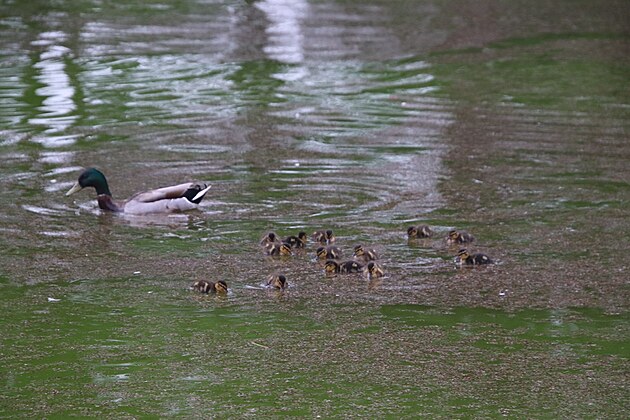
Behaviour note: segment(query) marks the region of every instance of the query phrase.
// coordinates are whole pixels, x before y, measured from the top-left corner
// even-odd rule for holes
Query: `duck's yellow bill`
[[[78,181],[73,185],[73,187],[64,195],[69,196],[82,189]]]

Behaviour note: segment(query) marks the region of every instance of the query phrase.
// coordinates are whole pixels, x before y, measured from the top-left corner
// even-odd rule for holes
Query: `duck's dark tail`
[[[186,190],[186,191],[183,195],[187,200],[193,203],[198,204],[201,202],[207,192],[211,187],[205,184],[201,185],[197,184],[192,187]]]

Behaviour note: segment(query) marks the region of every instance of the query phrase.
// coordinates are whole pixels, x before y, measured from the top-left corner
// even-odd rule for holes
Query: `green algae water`
[[[0,418],[95,418],[399,417],[622,418],[627,416],[630,327],[628,275],[630,176],[629,22],[626,2],[540,2],[230,1],[8,2],[0,4],[0,356]],[[195,179],[213,185],[198,211],[176,215],[129,217],[101,213],[92,190],[65,197],[83,167],[98,166],[107,176],[115,198],[123,199],[139,191]],[[316,243],[286,259],[267,257],[257,243],[268,230],[283,236],[332,228],[347,259],[357,243],[374,248],[387,276],[369,281],[362,274],[327,276],[315,258]],[[458,250],[444,241],[453,228],[468,230],[477,238],[469,249],[491,255],[497,265],[457,270],[452,262]],[[189,289],[192,282],[224,279],[231,289],[227,296],[199,295]],[[430,239],[407,240],[408,225],[429,224],[436,234]],[[285,273],[290,286],[282,292],[262,287],[272,273]]]

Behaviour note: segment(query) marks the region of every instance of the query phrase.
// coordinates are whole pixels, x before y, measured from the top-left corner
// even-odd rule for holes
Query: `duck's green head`
[[[66,194],[68,196],[86,187],[94,187],[98,196],[103,194],[111,196],[111,193],[108,187],[108,184],[105,177],[103,173],[98,170],[94,168],[89,168],[82,172],[77,181],[74,185]]]

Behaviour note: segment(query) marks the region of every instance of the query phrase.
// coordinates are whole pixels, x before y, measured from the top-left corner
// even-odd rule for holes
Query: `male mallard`
[[[365,261],[370,261],[378,259],[378,256],[374,250],[369,248],[366,248],[361,245],[358,245],[354,247],[354,251],[353,256],[357,259],[359,259]]]
[[[307,234],[304,232],[299,232],[298,236],[290,236],[282,240],[283,243],[287,244],[293,248],[303,248],[306,246],[307,238]]]
[[[124,202],[114,202],[104,174],[95,168],[88,168],[82,172],[76,184],[65,194],[68,196],[86,187],[94,187],[96,191],[98,204],[102,210],[137,215],[155,213],[168,213],[195,209],[211,186],[188,183],[138,193]]]
[[[269,245],[270,244],[275,244],[279,239],[277,235],[273,232],[269,232],[263,236],[260,241],[260,245],[265,246]]]
[[[410,226],[407,230],[407,232],[409,239],[422,238],[429,238],[433,235],[433,231],[431,229],[428,225],[420,225],[418,226]]]
[[[292,255],[292,251],[290,246],[286,244],[282,243],[270,243],[265,246],[265,251],[267,255],[274,256],[288,256]]]
[[[339,259],[342,255],[341,251],[338,247],[332,246],[322,246],[317,249],[316,254],[318,259],[327,259],[325,260],[334,259]]]
[[[368,278],[376,278],[383,277],[384,275],[384,271],[380,265],[373,261],[369,261],[365,268],[366,275],[367,273]]]
[[[478,265],[491,264],[495,263],[486,255],[481,253],[470,254],[467,249],[461,249],[455,259],[455,263],[458,265]]]
[[[328,229],[330,230],[321,231],[317,231],[312,234],[312,239],[316,242],[327,245],[330,245],[334,243],[336,239],[334,235],[332,230]]]
[[[451,230],[446,238],[447,244],[455,244],[470,243],[474,241],[475,237],[465,231]]]
[[[195,282],[192,286],[192,290],[193,289],[202,293],[208,294],[209,293],[226,294],[228,290],[228,287],[225,281],[220,280],[215,283],[203,280]]]
[[[282,290],[286,288],[287,286],[287,281],[285,276],[283,275],[270,275],[267,280],[266,285],[269,287]]]
[[[333,260],[328,260],[325,264],[324,269],[326,273],[340,273],[345,274],[349,273],[358,272],[362,270],[364,266],[356,261],[347,261],[340,263]]]

